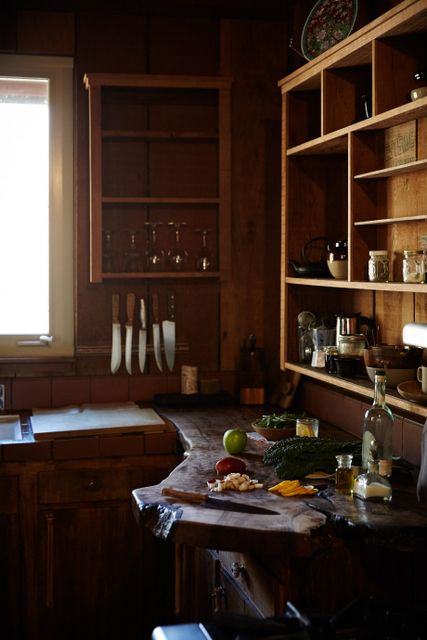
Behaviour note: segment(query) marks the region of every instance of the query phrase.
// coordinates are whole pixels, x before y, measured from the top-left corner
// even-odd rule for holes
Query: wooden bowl
[[[291,437],[296,435],[296,423],[292,424],[294,425],[280,428],[270,428],[258,426],[258,425],[252,422],[252,426],[255,431],[266,438],[268,440],[272,441],[276,441]]]
[[[364,355],[365,365],[373,367],[385,367],[393,369],[406,369],[418,367],[421,363],[422,353],[422,349],[403,345],[377,345],[365,350]]]

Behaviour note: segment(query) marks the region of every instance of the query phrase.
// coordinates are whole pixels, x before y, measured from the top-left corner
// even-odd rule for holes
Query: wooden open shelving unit
[[[281,366],[350,392],[372,398],[372,384],[359,379],[349,380],[332,376],[298,362],[297,317],[302,310],[312,311],[315,315],[360,313],[375,320],[381,342],[395,344],[402,343],[402,327],[409,322],[427,322],[427,284],[407,284],[402,281],[403,250],[420,248],[420,238],[427,233],[427,97],[411,102],[410,97],[415,71],[424,67],[427,56],[427,0],[403,0],[400,4],[279,82],[282,94],[282,254],[281,277]],[[301,262],[301,251],[305,243],[317,236],[348,241],[349,251],[348,272],[346,280],[297,278],[289,260]],[[391,128],[415,122],[414,157],[395,166],[386,160],[386,137],[400,133]],[[388,283],[370,283],[367,277],[369,250],[388,249],[393,281]],[[391,406],[425,417],[427,412],[425,407],[405,400],[392,390],[386,397]],[[371,118],[361,118],[360,101],[362,95],[371,96]]]

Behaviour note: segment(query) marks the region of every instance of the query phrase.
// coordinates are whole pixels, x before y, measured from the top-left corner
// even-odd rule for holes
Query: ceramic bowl
[[[375,345],[364,350],[364,362],[366,366],[375,367],[386,367],[392,369],[410,369],[418,367],[421,363],[423,349],[402,345]]]
[[[252,423],[252,428],[258,433],[263,436],[268,440],[272,441],[276,441],[291,437],[296,435],[296,423],[289,423],[292,425],[290,426],[280,428],[276,428],[260,427],[256,423]]]
[[[366,369],[369,378],[374,384],[375,380],[375,372],[379,370],[385,371],[386,377],[386,381],[387,387],[395,388],[401,383],[410,380],[416,379],[416,368],[408,368],[410,369],[400,368],[396,369],[390,368],[383,369],[380,367],[372,367],[368,366]]]
[[[328,268],[332,276],[336,279],[347,279],[348,275],[348,260],[334,260],[332,261],[328,260],[327,263]]]

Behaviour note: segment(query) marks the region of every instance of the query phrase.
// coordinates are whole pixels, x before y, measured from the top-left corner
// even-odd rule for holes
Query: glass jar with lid
[[[425,279],[424,255],[422,250],[404,250],[402,269],[403,279],[403,283],[423,283]]]
[[[339,336],[338,341],[338,351],[340,355],[351,356],[363,356],[364,350],[366,348],[367,344],[366,336],[363,334],[354,334],[352,335],[343,335]]]
[[[388,254],[386,250],[373,250],[369,251],[368,272],[368,277],[369,281],[374,282],[387,282],[390,280],[389,263]]]

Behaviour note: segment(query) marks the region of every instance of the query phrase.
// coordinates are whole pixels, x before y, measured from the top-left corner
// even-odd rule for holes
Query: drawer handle
[[[96,481],[90,481],[87,486],[87,489],[90,491],[95,491],[98,489],[98,485]]]
[[[54,527],[55,517],[53,513],[48,513],[46,517],[47,525],[47,546],[46,559],[47,563],[46,572],[46,608],[53,608],[54,603],[53,586],[54,562]]]

